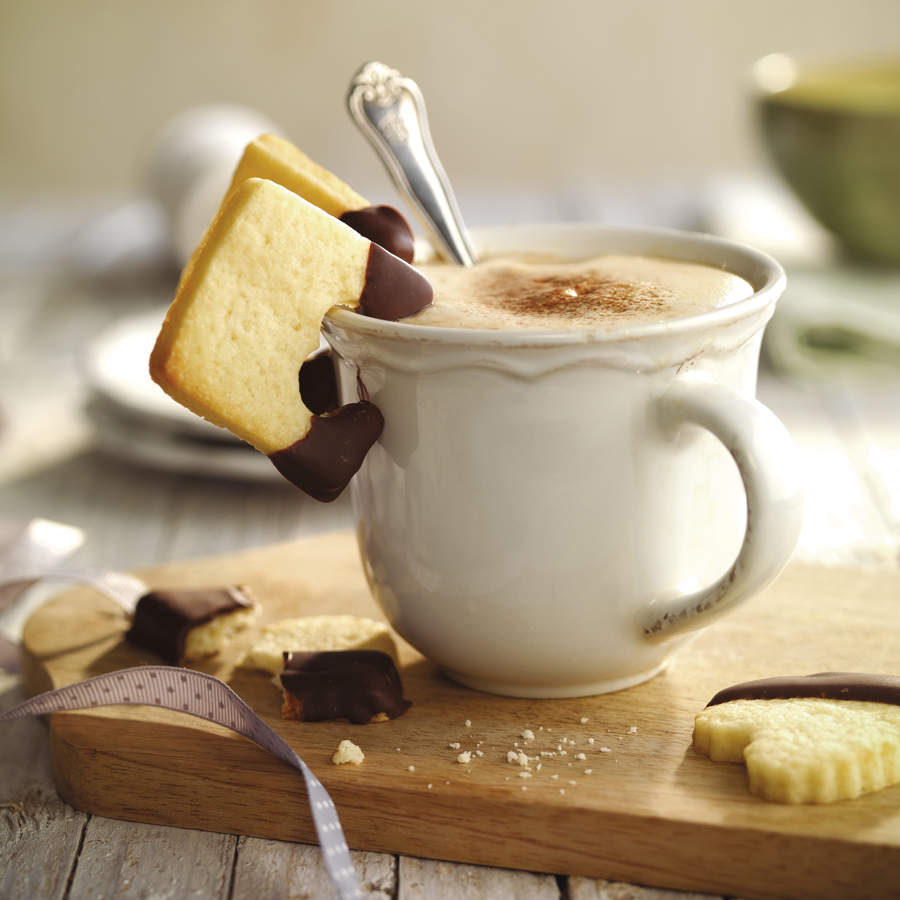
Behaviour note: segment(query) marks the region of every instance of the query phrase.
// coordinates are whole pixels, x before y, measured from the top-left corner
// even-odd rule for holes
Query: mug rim
[[[323,324],[347,329],[368,336],[426,343],[508,346],[527,344],[531,346],[618,342],[656,337],[684,335],[714,327],[722,327],[757,314],[776,302],[787,284],[783,267],[770,255],[751,246],[706,233],[660,227],[619,226],[585,222],[558,222],[472,228],[471,236],[477,251],[490,250],[505,237],[514,239],[509,246],[495,248],[500,252],[548,249],[531,243],[564,240],[568,237],[595,237],[599,244],[596,253],[628,253],[655,256],[722,268],[747,280],[755,291],[750,297],[704,312],[662,321],[578,329],[482,329],[421,325],[403,320],[391,321],[366,316],[347,307],[335,306],[327,314]]]

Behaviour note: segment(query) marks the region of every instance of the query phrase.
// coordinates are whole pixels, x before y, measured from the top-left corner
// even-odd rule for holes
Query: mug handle
[[[736,559],[728,571],[708,588],[673,600],[655,600],[643,610],[640,623],[645,637],[651,640],[663,639],[703,627],[715,618],[759,591],[775,578],[791,556],[800,532],[803,516],[803,491],[798,457],[791,438],[781,421],[764,405],[726,386],[698,381],[678,381],[655,401],[655,411],[666,434],[674,436],[683,425],[696,425],[709,431],[726,447],[736,463],[747,497],[747,521],[743,542]]]

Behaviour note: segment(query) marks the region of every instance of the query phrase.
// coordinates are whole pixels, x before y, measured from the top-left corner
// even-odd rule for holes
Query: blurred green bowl
[[[851,255],[864,260],[900,264],[900,59],[876,63],[803,66],[784,54],[773,54],[758,61],[754,69],[764,137],[773,160],[798,197],[812,214],[835,235]]]

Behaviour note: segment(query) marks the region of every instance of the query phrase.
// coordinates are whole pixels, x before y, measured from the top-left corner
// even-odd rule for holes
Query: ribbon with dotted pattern
[[[146,705],[175,710],[219,724],[248,738],[272,754],[300,771],[305,781],[312,816],[323,854],[325,866],[342,900],[354,900],[363,896],[334,804],[324,787],[304,762],[279,735],[254,713],[244,701],[221,680],[205,673],[169,666],[141,666],[100,675],[54,690],[37,695],[1,714],[0,721],[61,711],[112,705]]]

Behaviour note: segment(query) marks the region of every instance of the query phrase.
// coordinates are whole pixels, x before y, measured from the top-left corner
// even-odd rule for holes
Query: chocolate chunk
[[[406,220],[395,208],[385,205],[363,207],[362,209],[348,211],[339,216],[340,220],[371,241],[408,263],[412,263],[414,256],[414,237]]]
[[[412,266],[405,264],[373,242],[370,247],[363,290],[358,303],[359,311],[371,317],[389,320],[396,320],[413,314],[432,303],[433,293],[430,282]]]
[[[900,676],[854,673],[819,673],[808,676],[774,677],[741,683],[720,691],[708,702],[707,707],[739,699],[765,699],[816,698],[875,702],[900,705]]]
[[[359,468],[367,452],[380,435],[384,424],[383,416],[376,406],[367,400],[342,406],[333,412],[313,417],[307,434],[289,447],[269,454],[269,458],[282,475],[303,491],[318,500],[326,502],[333,500],[339,495]]]
[[[253,603],[240,587],[200,589],[156,590],[143,595],[139,598],[126,639],[132,643],[156,654],[172,665],[178,665],[183,659],[187,637],[192,629],[210,622],[218,616],[253,607]]]
[[[324,350],[304,361],[299,372],[299,388],[302,402],[313,414],[320,415],[334,411],[339,405],[338,385],[334,367],[332,351]]]
[[[286,696],[283,716],[311,722],[345,717],[353,724],[365,724],[385,718],[392,719],[402,715],[412,703],[403,697],[402,683],[393,660],[387,653],[371,650],[303,652],[285,653],[285,667],[280,679]]]

